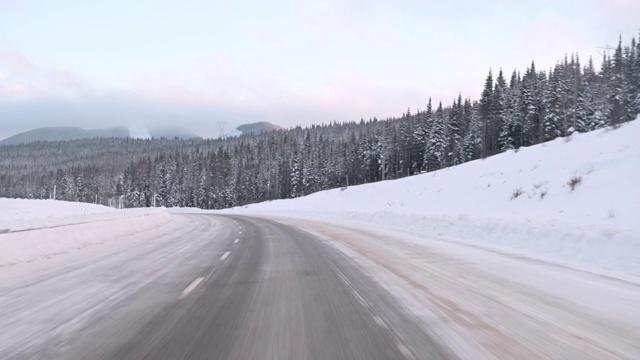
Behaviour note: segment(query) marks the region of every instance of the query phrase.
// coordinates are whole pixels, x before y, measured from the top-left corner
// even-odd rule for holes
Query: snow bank
[[[472,244],[592,269],[602,269],[640,276],[640,188],[637,184],[640,177],[640,121],[636,120],[615,129],[605,129],[585,134],[578,134],[450,168],[413,177],[321,192],[297,199],[272,201],[229,210],[234,213],[275,214],[373,223],[441,236]]]
[[[164,208],[119,210],[99,205],[51,200],[0,199],[0,266],[32,261],[36,259],[43,258],[123,238],[129,235],[162,227],[174,221]]]
[[[106,206],[83,203],[49,200],[33,200],[0,198],[0,231],[14,230],[22,230],[32,228],[54,226],[74,222],[78,216],[90,216],[110,214],[117,214],[117,210]]]

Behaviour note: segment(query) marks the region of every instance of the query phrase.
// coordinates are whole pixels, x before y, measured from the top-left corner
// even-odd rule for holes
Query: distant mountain
[[[243,134],[259,134],[262,132],[267,132],[281,129],[281,127],[277,125],[267,122],[255,122],[257,123],[244,124],[239,126],[234,130],[228,133],[223,136],[224,138],[231,137],[235,137],[239,136]]]
[[[138,139],[161,138],[159,137],[172,138],[178,137],[182,139],[199,138],[196,134],[186,129],[174,127],[157,127],[149,129],[143,126],[134,126],[130,127],[122,126],[108,128],[102,129],[86,130],[79,127],[45,127],[32,130],[17,134],[1,141],[0,145],[11,145],[43,141],[64,141],[77,139],[100,138],[124,138],[129,137]]]
[[[237,130],[240,131],[244,134],[258,134],[262,132],[267,132],[275,130],[281,129],[281,127],[277,125],[267,122],[257,122],[255,123],[245,124],[237,127]]]
[[[41,141],[64,141],[68,140],[101,137],[115,137],[120,138],[129,136],[129,129],[123,126],[110,128],[94,130],[86,130],[79,127],[47,127],[31,130],[21,133],[0,141],[0,144],[7,145],[11,145]]]
[[[159,138],[164,137],[170,139],[177,137],[183,139],[202,138],[190,130],[184,128],[171,126],[150,126],[149,131],[150,135],[154,138]]]

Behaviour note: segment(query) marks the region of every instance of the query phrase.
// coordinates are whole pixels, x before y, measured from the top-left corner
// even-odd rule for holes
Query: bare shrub
[[[541,181],[533,184],[533,188],[537,190],[538,189],[539,189],[543,186],[549,182],[546,181]]]
[[[515,189],[514,189],[511,196],[511,200],[513,200],[517,198],[524,193],[524,192],[522,188],[517,188]]]
[[[577,175],[573,175],[567,182],[567,183],[572,191],[578,186],[582,183],[582,176]]]
[[[540,200],[542,200],[546,195],[548,191],[546,188],[544,189],[542,189],[540,193]]]

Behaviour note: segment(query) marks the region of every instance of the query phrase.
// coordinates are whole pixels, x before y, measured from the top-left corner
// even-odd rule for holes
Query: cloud
[[[427,98],[424,89],[399,83],[387,83],[369,69],[361,67],[357,62],[347,62],[345,68],[312,69],[304,62],[281,64],[275,59],[266,59],[257,65],[242,63],[224,53],[194,56],[178,67],[159,68],[139,72],[128,87],[99,87],[88,82],[79,73],[59,67],[38,63],[19,51],[3,51],[0,55],[0,72],[6,76],[0,78],[0,112],[7,121],[0,125],[0,138],[7,137],[19,132],[46,126],[78,126],[86,128],[102,128],[112,126],[136,124],[158,125],[179,124],[205,137],[218,137],[218,121],[227,121],[227,131],[247,122],[269,121],[284,127],[336,121],[354,121],[376,117],[381,118],[401,114],[410,104],[414,111],[417,104],[424,106]]]
[[[603,15],[607,17],[607,22],[612,24],[633,23],[633,19],[637,21],[638,15],[640,12],[640,2],[636,0],[598,0],[596,1],[599,6],[604,11]],[[610,21],[612,20],[620,20],[618,21]]]
[[[21,52],[14,50],[0,50],[0,68],[2,72],[0,78],[0,101],[12,101],[34,99],[42,97],[65,98],[79,98],[91,92],[91,88],[86,80],[78,73],[62,68],[37,64]]]

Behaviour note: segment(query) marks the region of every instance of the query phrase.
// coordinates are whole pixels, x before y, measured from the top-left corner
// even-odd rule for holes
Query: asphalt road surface
[[[0,317],[0,358],[19,359],[373,359],[443,359],[454,358],[391,295],[340,252],[315,235],[271,220],[239,216],[176,215],[184,217],[184,225],[176,232],[74,256],[60,256],[38,270],[12,278],[0,278],[0,308],[4,315]]]

